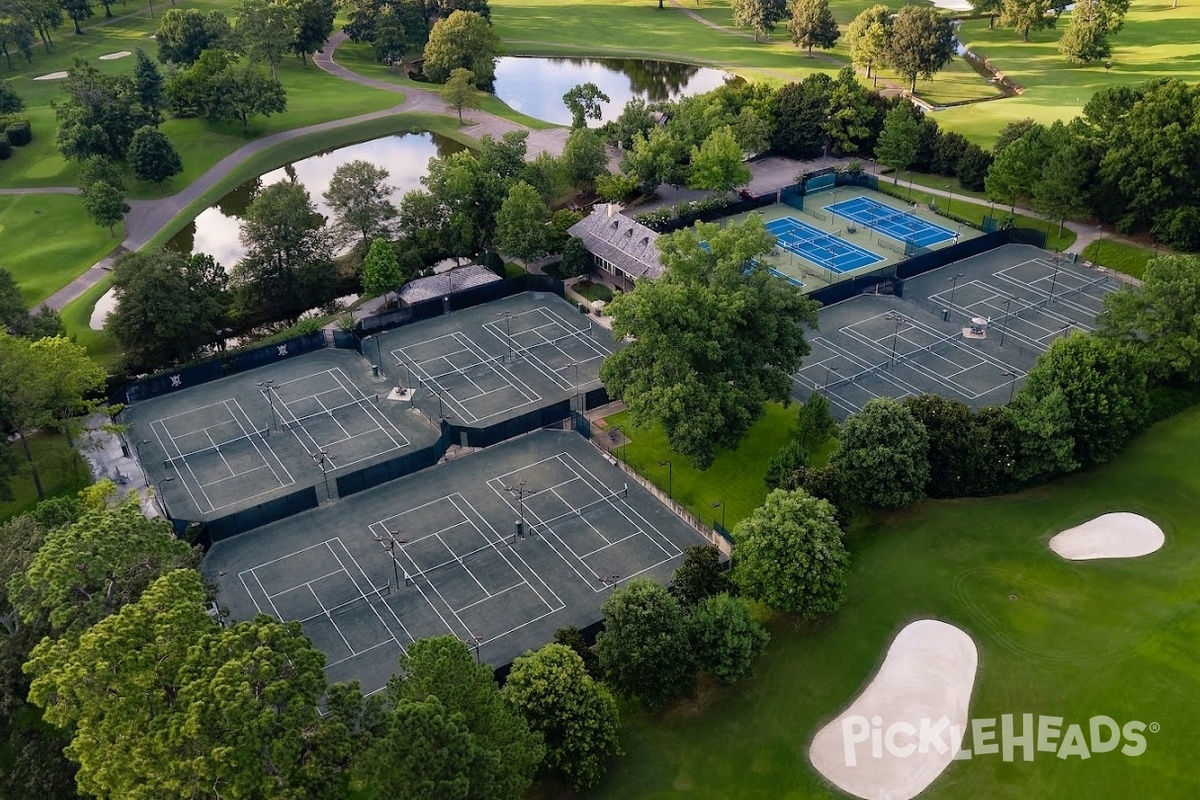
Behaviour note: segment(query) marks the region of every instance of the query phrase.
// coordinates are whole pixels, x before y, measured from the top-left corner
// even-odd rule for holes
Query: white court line
[[[203,485],[195,474],[187,460],[182,457],[182,452],[175,439],[170,433],[166,426],[165,419],[153,420],[150,425],[166,457],[171,458],[170,452],[159,431],[159,426],[171,442],[176,454],[176,460],[170,461],[170,465],[174,470],[178,479],[187,492],[194,506],[202,513],[208,513],[215,510],[215,506],[205,493]],[[191,489],[191,485],[178,465],[181,461],[187,470],[208,507],[206,510],[198,501]]]
[[[332,626],[345,645],[347,650],[353,655],[356,651],[346,638],[337,623],[333,621],[332,617],[320,598],[312,587],[311,582],[306,584],[313,597],[317,602],[321,609],[322,613]],[[395,641],[393,635],[392,641]]]
[[[499,357],[490,355],[471,339],[458,332],[424,340],[390,351],[390,355],[399,363],[408,367],[411,373],[415,373],[422,384],[434,388],[442,394],[443,400],[464,422],[476,422],[513,411],[541,400],[541,396],[500,362]],[[443,385],[442,380],[454,376],[463,375],[479,390],[479,386],[464,373],[481,366],[498,376],[506,385],[464,399]],[[503,391],[510,387],[525,401],[480,417],[466,407],[465,403],[483,398]],[[449,372],[434,375],[424,366],[432,361],[445,360],[450,364],[448,356],[464,351],[473,354],[477,363],[460,368],[454,368]],[[449,351],[428,359],[418,359],[407,352],[448,338],[460,346],[459,350]]]
[[[482,327],[506,345],[523,351],[529,365],[540,372],[562,390],[572,390],[575,384],[567,377],[560,374],[567,366],[557,370],[551,367],[531,350],[553,340],[541,332],[542,328],[557,325],[564,331],[564,335],[581,342],[595,354],[585,359],[576,359],[555,343],[554,349],[574,363],[585,364],[612,354],[591,335],[590,328],[576,328],[551,309],[543,306],[510,316],[507,327],[495,320],[484,323]],[[545,341],[527,346],[522,345],[506,331],[511,328],[512,321],[536,312],[547,322],[517,332],[515,336],[533,332]],[[581,384],[580,388],[598,383],[598,378]]]
[[[262,443],[270,454],[274,458],[280,469],[287,478],[286,483],[278,474],[272,466],[271,469],[281,487],[285,486],[294,485],[295,481],[293,477],[266,439],[262,439]],[[235,398],[229,398],[225,403],[231,414],[245,433],[246,429],[234,410],[228,403],[232,403],[245,419],[253,425],[249,416],[241,406],[239,401]],[[259,443],[252,437],[250,440],[266,464],[270,467],[270,461],[259,449]]]
[[[369,596],[360,587],[357,580],[334,550],[330,543],[336,541],[342,549],[348,559],[358,570],[366,585],[374,591],[374,587],[365,572],[342,542],[340,537],[334,537],[324,543],[346,573],[360,596]],[[394,631],[383,618],[374,602],[368,601],[368,606],[396,644],[405,652],[404,647],[396,637]],[[387,603],[383,602],[382,604],[404,632],[410,642],[415,641],[403,623]]]

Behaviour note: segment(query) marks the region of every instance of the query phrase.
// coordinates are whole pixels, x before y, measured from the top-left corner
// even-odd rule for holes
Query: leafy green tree
[[[807,400],[799,406],[795,427],[790,432],[787,441],[768,463],[766,481],[769,488],[779,488],[785,486],[788,478],[795,470],[807,465],[813,454],[837,434],[837,423],[832,414],[830,402],[825,396],[814,391]]]
[[[234,32],[240,49],[252,62],[269,65],[272,78],[277,80],[277,69],[284,56],[291,50],[294,43],[298,19],[294,10],[286,5],[266,0],[242,0],[235,9]]]
[[[598,656],[592,648],[588,646],[579,629],[575,625],[556,629],[553,639],[555,643],[568,647],[581,659],[589,675],[598,680],[602,677]]]
[[[988,494],[992,482],[988,461],[990,455],[986,431],[981,431],[969,406],[960,401],[941,397],[930,392],[905,398],[904,405],[925,430],[929,441],[928,453],[929,475],[925,490],[930,497],[949,498]]]
[[[177,569],[152,582],[139,598],[74,638],[47,639],[35,648],[26,669],[33,677],[29,699],[44,709],[47,722],[76,732],[65,753],[80,765],[77,780],[81,792],[104,797],[147,798],[187,798],[209,793],[214,786],[230,797],[321,795],[307,790],[307,776],[320,770],[329,743],[313,732],[320,727],[316,703],[325,689],[324,656],[312,648],[297,623],[280,624],[263,616],[222,630],[204,610],[205,592],[198,572]]]
[[[605,631],[598,637],[596,648],[606,680],[617,692],[637,698],[651,710],[657,710],[694,691],[696,667],[689,639],[688,626],[678,603],[661,585],[645,579],[633,579],[612,593],[600,607],[605,620]]]
[[[1059,225],[1058,236],[1062,236],[1065,218],[1086,214],[1089,209],[1087,191],[1091,181],[1094,163],[1081,146],[1064,142],[1045,160],[1040,176],[1033,185],[1032,196],[1034,207],[1044,216],[1051,219],[1057,218]]]
[[[647,135],[655,126],[654,118],[649,107],[644,100],[638,97],[634,97],[627,102],[618,118],[611,123],[612,136],[618,147],[625,151],[633,147],[633,137],[637,134]]]
[[[1111,48],[1107,36],[1107,26],[1099,2],[1082,2],[1076,3],[1067,28],[1059,40],[1058,49],[1067,61],[1074,64],[1084,64],[1095,63],[1105,59],[1111,54]]]
[[[839,73],[830,98],[829,113],[825,126],[833,153],[848,154],[868,152],[867,146],[873,136],[879,111],[871,99],[871,91],[859,82],[851,67],[845,67]]]
[[[18,284],[8,271],[0,269],[0,331],[6,331],[12,335],[34,340],[50,336],[60,335],[63,331],[58,313],[44,304],[36,311],[27,310]],[[1,458],[10,454],[9,448],[0,448],[5,453]]]
[[[547,204],[552,204],[570,188],[566,175],[562,159],[544,151],[523,165],[517,177],[534,187]]]
[[[527,262],[547,255],[547,223],[549,212],[535,188],[520,180],[509,191],[496,216],[496,246],[501,252]]]
[[[572,87],[564,94],[562,100],[572,115],[572,129],[586,128],[588,119],[599,120],[603,114],[601,104],[610,102],[609,96],[600,90],[594,83],[589,82]]]
[[[1038,182],[1042,180],[1044,166],[1054,150],[1045,126],[1035,125],[1019,138],[1007,146],[996,155],[985,179],[985,186],[990,199],[1000,202],[1006,202],[1015,207],[1015,203],[1031,200]]]
[[[1162,256],[1149,260],[1140,286],[1124,288],[1105,297],[1104,310],[1097,320],[1099,336],[1112,339],[1138,351],[1141,362],[1152,379],[1162,383],[1200,384],[1200,256]]]
[[[887,42],[885,60],[909,83],[911,92],[915,92],[917,78],[922,77],[929,80],[950,62],[955,52],[955,39],[950,20],[942,15],[932,6],[904,6],[893,20]]]
[[[362,266],[360,274],[364,293],[371,297],[385,295],[389,292],[397,291],[404,281],[405,277],[392,244],[386,239],[379,237],[373,240]]]
[[[772,127],[770,122],[763,113],[750,106],[744,106],[733,121],[732,128],[737,143],[745,153],[754,154],[764,153],[769,149],[772,132]]]
[[[1030,31],[1056,27],[1057,14],[1051,14],[1052,4],[1051,0],[1000,0],[999,23],[1004,27],[1010,27],[1020,34],[1023,41],[1028,42]]]
[[[633,136],[632,147],[625,155],[621,166],[624,173],[637,179],[639,186],[645,194],[652,194],[661,184],[674,184],[682,182],[685,170],[682,165],[688,155],[683,144],[666,128],[656,127],[646,136],[639,133]]]
[[[843,600],[849,557],[845,549],[833,506],[828,501],[816,498],[801,490],[791,491],[776,489],[768,495],[763,505],[738,524],[734,531],[737,550],[733,579],[745,595],[760,601],[772,608],[810,618],[835,612]]]
[[[1032,129],[1040,126],[1031,118],[1024,119],[1006,123],[1000,130],[993,148],[993,155],[997,156],[1007,147],[1019,139]]]
[[[351,231],[361,235],[364,246],[374,238],[391,236],[398,211],[390,198],[395,187],[388,185],[389,171],[364,160],[354,160],[338,166],[323,197],[336,216],[335,232],[347,234]]]
[[[775,125],[771,148],[784,156],[800,159],[811,159],[821,154],[826,140],[826,129],[825,124],[833,91],[833,80],[823,73],[814,73],[799,83],[788,84],[779,90],[776,103]]]
[[[591,256],[583,242],[575,237],[570,237],[563,249],[562,253],[561,270],[564,277],[577,277],[587,275],[591,270]]]
[[[909,103],[902,103],[897,105],[888,113],[875,150],[877,161],[894,169],[894,183],[898,183],[899,172],[911,167],[916,158],[919,139],[921,134],[921,125],[915,111]]]
[[[156,122],[156,113],[147,112],[142,106],[132,77],[104,75],[97,68],[76,59],[62,86],[66,98],[55,105],[57,122],[56,147],[64,158],[80,160],[95,155],[105,156],[119,161],[124,159],[129,144],[137,128]]]
[[[233,31],[222,11],[213,10],[206,13],[196,8],[182,9],[172,7],[163,13],[154,38],[158,48],[157,60],[184,66],[191,65],[199,59],[202,52],[208,49],[229,45],[233,39]]]
[[[847,485],[862,504],[877,508],[897,508],[912,504],[922,499],[929,475],[928,434],[907,408],[890,398],[877,398],[870,401],[843,423],[839,437],[839,445],[829,462],[842,473]]]
[[[972,191],[984,191],[986,187],[986,175],[993,162],[992,155],[973,143],[969,143],[963,152],[955,168],[955,172],[961,185],[966,189]]]
[[[595,786],[603,776],[609,760],[619,752],[619,719],[616,702],[605,685],[592,679],[581,658],[567,646],[552,643],[515,660],[504,689],[505,698],[517,713],[524,717],[532,731],[541,735],[547,747],[542,769],[563,776],[577,793]]]
[[[807,48],[807,56],[811,59],[813,46],[825,49],[832,48],[840,36],[837,24],[827,0],[790,0],[790,18],[788,22],[788,29],[794,45]]]
[[[276,0],[286,8],[290,9],[296,19],[290,48],[301,60],[307,66],[307,57],[322,50],[333,31],[336,8],[334,0]]]
[[[1075,443],[1071,431],[1071,412],[1061,388],[1055,387],[1043,392],[1021,392],[1005,407],[1013,432],[1012,440],[1013,446],[1010,473],[1016,483],[1035,483],[1077,469],[1080,465],[1074,458]]]
[[[744,154],[734,135],[732,128],[727,126],[716,130],[706,138],[700,146],[692,148],[690,173],[688,182],[689,188],[714,190],[720,193],[727,193],[739,186],[743,186],[749,183],[752,177],[750,170],[743,161]]]
[[[433,696],[440,700],[449,718],[458,718],[460,727],[471,736],[483,755],[477,760],[478,766],[465,775],[469,790],[456,796],[474,798],[519,798],[528,787],[545,751],[539,736],[505,701],[493,678],[491,666],[476,663],[470,649],[454,636],[447,635],[414,642],[401,659],[401,671],[388,682],[388,698],[398,708],[403,701],[421,701]]]
[[[572,186],[587,192],[595,187],[597,176],[607,173],[608,157],[603,138],[596,132],[584,127],[577,127],[568,135],[560,161],[563,173]]]
[[[730,684],[751,676],[754,663],[765,649],[770,637],[766,630],[753,619],[745,602],[726,593],[704,598],[692,612],[690,621],[693,646],[701,669],[711,674],[723,683]]]
[[[490,86],[494,79],[495,63],[500,47],[499,37],[485,18],[476,12],[456,11],[433,25],[424,52],[424,73],[434,83],[443,83],[455,67],[462,67],[471,71],[478,85]]]
[[[865,68],[867,77],[871,77],[873,67],[884,65],[891,17],[891,11],[886,5],[873,5],[859,13],[849,25],[847,31],[847,44],[849,48],[851,61],[855,65]]]
[[[1034,399],[1061,393],[1069,415],[1069,433],[1074,441],[1073,459],[1083,466],[1105,463],[1118,453],[1123,446],[1146,426],[1148,405],[1145,373],[1131,349],[1113,341],[1078,332],[1053,342],[1030,372],[1020,393]]]
[[[989,30],[994,28],[995,20],[1001,9],[1001,0],[969,0],[972,10],[977,14],[981,16],[988,16],[989,22]]]
[[[123,191],[103,181],[99,181],[90,186],[82,198],[84,209],[97,225],[108,228],[111,236],[115,236],[115,226],[123,221],[124,215],[130,211],[130,207],[125,201]]]
[[[6,81],[0,83],[0,117],[21,112],[25,107],[24,101],[12,86]]]
[[[691,609],[707,598],[730,590],[731,585],[728,572],[721,563],[719,550],[714,545],[696,545],[685,548],[683,560],[673,575],[672,584],[672,591],[686,609]]]
[[[115,161],[105,156],[89,156],[81,161],[78,173],[78,180],[82,194],[86,195],[90,187],[101,182],[106,183],[124,193],[126,189],[123,170]]]
[[[83,33],[79,23],[95,15],[90,0],[60,0],[60,4],[67,16],[71,19],[74,26],[74,33],[81,36]]]
[[[470,70],[460,67],[456,67],[451,71],[450,76],[439,92],[444,102],[457,112],[460,124],[463,120],[462,113],[464,109],[476,109],[481,106],[473,82],[473,75]]]
[[[218,339],[228,316],[227,276],[223,267],[206,254],[200,253],[186,256],[174,250],[158,249],[127,254],[116,261],[113,272],[117,304],[106,320],[105,327],[121,345],[126,368],[133,374],[152,371],[173,364],[186,362],[195,357],[202,347]]]
[[[133,77],[135,90],[139,101],[144,109],[150,112],[157,113],[165,106],[165,85],[163,77],[156,64],[146,54],[142,49],[136,49],[134,73]]]
[[[27,63],[31,63],[35,42],[35,27],[33,22],[20,6],[13,4],[7,8],[13,8],[15,13],[9,12],[0,18],[0,51],[5,56],[9,70],[13,69],[12,55],[17,54],[24,56]],[[62,11],[57,2],[53,5],[58,12],[60,24]]]
[[[23,574],[17,575],[9,585],[11,601],[23,620],[28,623],[45,618],[56,636],[75,635],[138,599],[151,582],[171,570],[197,566],[200,554],[174,536],[169,523],[161,519],[147,519],[142,512],[137,495],[133,493],[114,505],[92,511],[73,524],[46,532],[41,546]]]
[[[610,304],[614,334],[632,342],[603,363],[602,378],[611,393],[626,402],[638,424],[662,423],[672,449],[690,458],[700,469],[709,466],[718,447],[735,447],[769,400],[783,402],[790,397],[791,376],[809,350],[803,327],[816,328],[815,303],[759,266],[747,266],[773,246],[774,237],[767,233],[760,218],[720,227],[705,223],[657,239],[666,274],[654,281],[640,283],[634,291],[621,294]]]
[[[152,181],[159,184],[182,171],[182,165],[179,155],[165,134],[155,127],[144,126],[135,133],[127,152],[127,159],[134,174],[138,179]]]
[[[751,27],[754,33],[755,42],[759,41],[759,37],[769,37],[774,30],[777,23],[784,19],[787,15],[787,8],[784,0],[734,0],[731,4],[734,24],[738,26]]]
[[[286,92],[282,84],[251,63],[236,63],[229,66],[217,75],[213,82],[202,115],[210,121],[235,120],[240,122],[244,133],[247,129],[249,117],[260,114],[265,116],[286,111],[287,105]]]
[[[317,304],[323,293],[331,255],[331,241],[322,216],[318,213],[303,185],[284,182],[265,186],[250,204],[243,216],[241,240],[248,252],[232,271],[231,284],[236,288],[243,308],[257,310],[268,319],[295,319],[300,313]]]

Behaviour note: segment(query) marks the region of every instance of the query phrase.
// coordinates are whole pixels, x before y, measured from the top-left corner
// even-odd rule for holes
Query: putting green
[[[1191,506],[1200,489],[1193,455],[1200,446],[1199,407],[1156,426],[1125,451],[1116,463],[1020,494],[984,500],[930,502],[855,529],[848,539],[853,565],[846,605],[833,619],[809,626],[778,619],[772,627],[773,640],[755,679],[701,695],[702,713],[672,713],[662,720],[631,717],[623,743],[626,753],[595,797],[670,798],[844,798],[823,782],[807,762],[807,747],[816,730],[843,710],[872,678],[895,634],[911,619],[943,618],[968,632],[979,647],[979,670],[970,709],[973,719],[1025,713],[1060,717],[1085,729],[1092,715],[1108,715],[1122,724],[1135,719],[1150,725],[1145,754],[1095,753],[1087,760],[1038,753],[1031,764],[988,755],[954,763],[920,798],[942,800],[1045,797],[1060,800],[1127,797],[1192,798],[1196,794],[1191,766],[1200,738],[1192,710],[1200,682],[1195,645],[1200,632],[1200,525]],[[1164,549],[1143,558],[1077,563],[1063,561],[1045,546],[1056,532],[1109,511],[1133,511],[1157,521],[1167,534]]]

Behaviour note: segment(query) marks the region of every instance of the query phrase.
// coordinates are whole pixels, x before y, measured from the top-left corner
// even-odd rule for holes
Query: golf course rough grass
[[[922,800],[1028,800],[1033,797],[1065,800],[1152,797],[1156,800],[1190,800],[1195,797],[1194,761],[1200,742],[1194,702],[1200,687],[1200,613],[1200,522],[1193,507],[1200,488],[1194,453],[1200,452],[1200,407],[1152,427],[1110,464],[1025,492],[1000,498],[929,502],[854,528],[846,538],[852,561],[846,603],[837,615],[809,626],[777,618],[768,651],[757,667],[757,676],[716,694],[701,712],[658,719],[629,715],[622,743],[625,752],[594,797],[653,799],[843,798],[810,767],[805,753],[814,735],[871,681],[894,635],[913,619],[938,618],[964,630],[979,646],[979,668],[969,712],[973,719],[1026,713],[1064,717],[1064,724],[1086,725],[1093,715],[1108,715],[1121,724],[1137,719],[1151,726],[1145,754],[1096,753],[1086,760],[1039,752],[1032,763],[982,755],[954,763],[921,796]],[[1166,546],[1143,558],[1077,563],[1063,561],[1046,546],[1055,533],[1117,508],[1149,516],[1166,531]]]

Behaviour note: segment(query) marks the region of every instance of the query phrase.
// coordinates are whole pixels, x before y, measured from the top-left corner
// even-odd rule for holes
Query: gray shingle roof
[[[500,277],[484,266],[473,264],[454,268],[446,272],[413,280],[403,286],[399,294],[401,302],[410,305],[422,301],[446,296],[452,293],[478,286],[500,281]]]
[[[612,263],[633,278],[643,277],[656,278],[662,276],[663,270],[656,244],[658,234],[649,228],[619,213],[615,205],[602,204],[596,206],[590,215],[570,228],[568,233],[580,239],[590,252]]]

